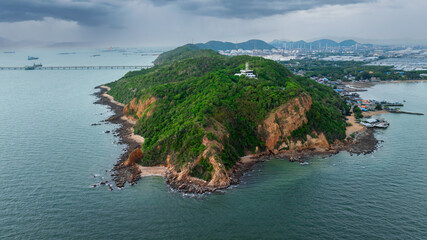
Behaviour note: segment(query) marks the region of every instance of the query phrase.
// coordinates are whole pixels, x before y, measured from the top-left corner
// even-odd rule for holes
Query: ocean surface
[[[377,239],[427,239],[427,116],[388,114],[379,116],[390,122],[390,128],[376,131],[377,138],[384,141],[373,154],[358,156],[343,152],[330,157],[315,157],[308,159],[309,165],[302,165],[285,160],[277,159],[258,164],[243,177],[241,184],[221,192],[200,196],[185,195],[170,190],[161,177],[146,177],[133,187],[110,191],[104,186],[93,188],[89,187],[109,178],[109,171],[126,146],[117,144],[118,139],[110,132],[119,126],[105,123],[96,127],[91,125],[107,118],[112,114],[106,106],[92,104],[96,99],[92,94],[95,86],[116,80],[125,74],[127,70],[90,70],[36,71],[0,71],[0,239]],[[60,50],[56,49],[37,50],[25,49],[12,54],[0,53],[0,66],[28,65],[27,56],[35,55],[41,58],[37,61],[47,65],[148,65],[154,60],[155,56],[140,54],[151,50],[132,50],[128,55],[118,51],[111,52],[89,49]],[[362,93],[363,98],[393,101],[406,101],[403,110],[427,113],[427,83],[396,83],[377,85]],[[65,56],[60,52],[76,52]],[[89,57],[99,53],[100,57]]]
[[[393,66],[394,69],[399,70],[409,71],[420,70],[427,70],[427,54],[423,54],[423,55],[415,57],[390,58],[383,59],[372,62],[367,65],[384,66]]]

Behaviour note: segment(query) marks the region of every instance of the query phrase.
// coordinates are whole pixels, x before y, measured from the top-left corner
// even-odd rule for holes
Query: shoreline
[[[119,138],[118,143],[127,145],[126,149],[121,155],[113,167],[111,176],[113,180],[118,188],[123,188],[127,182],[133,186],[142,176],[165,176],[157,167],[143,167],[138,164],[130,166],[124,166],[121,164],[127,160],[132,151],[141,146],[144,140],[144,137],[134,134],[133,126],[136,122],[123,115],[123,109],[125,105],[114,100],[114,98],[106,93],[111,89],[109,87],[101,85],[94,88],[100,90],[93,94],[99,99],[93,103],[108,106],[114,115],[102,122],[108,122],[121,125],[121,126],[113,131]]]
[[[365,131],[366,129],[366,127],[358,123],[357,123],[353,112],[351,116],[347,116],[348,120],[346,120],[346,122],[351,124],[351,126],[347,126],[346,129],[346,138],[350,137],[351,135],[361,131]]]
[[[131,186],[143,177],[152,176],[159,176],[163,177],[169,186],[183,192],[194,193],[213,192],[221,189],[225,189],[233,185],[239,184],[241,177],[257,163],[276,158],[281,159],[286,159],[292,162],[304,162],[307,158],[315,156],[330,156],[338,153],[341,151],[347,151],[351,154],[368,154],[376,150],[378,142],[373,133],[373,129],[368,129],[356,123],[346,128],[346,133],[347,137],[353,133],[355,139],[338,144],[331,144],[331,147],[327,149],[309,148],[294,150],[285,150],[274,152],[266,152],[244,156],[231,168],[227,171],[230,178],[230,184],[225,187],[209,187],[205,188],[192,182],[178,182],[172,177],[168,168],[161,166],[148,167],[137,164],[129,166],[123,166],[123,162],[127,160],[132,151],[141,146],[144,140],[143,137],[134,134],[133,126],[136,122],[123,115],[123,109],[125,105],[114,100],[112,96],[107,94],[110,88],[102,85],[94,88],[100,91],[93,93],[99,99],[93,103],[97,104],[108,105],[113,112],[113,116],[103,121],[121,125],[114,131],[120,139],[118,143],[127,145],[125,152],[119,158],[113,168],[112,179],[118,188],[123,188],[127,181]],[[193,189],[198,191],[191,191],[188,189]]]
[[[176,173],[172,174],[172,171],[167,171],[165,179],[167,185],[176,190],[181,192],[194,194],[202,194],[208,192],[214,192],[218,190],[228,189],[234,185],[240,184],[240,181],[246,172],[250,171],[254,165],[272,159],[277,159],[286,160],[292,162],[298,162],[303,165],[307,164],[306,160],[315,156],[331,156],[339,153],[342,151],[346,151],[352,155],[370,154],[376,150],[380,141],[377,140],[374,135],[374,129],[366,128],[365,127],[360,131],[353,132],[354,137],[344,142],[336,142],[335,144],[331,144],[328,148],[307,147],[293,150],[271,151],[267,151],[256,154],[252,154],[241,157],[239,161],[235,163],[235,165],[227,171],[230,181],[227,186],[217,186],[219,187],[210,186],[203,181],[193,178],[193,177],[181,179]]]
[[[121,107],[121,113],[120,120],[125,121],[126,121],[133,126],[133,125],[137,124],[135,123],[137,122],[123,115],[123,109],[125,105],[119,102],[115,101],[113,97],[107,93],[110,89],[109,87],[102,85],[98,87],[101,89],[107,90],[101,94],[101,96],[107,98],[111,103]],[[142,136],[138,135],[135,134],[134,131],[133,127],[130,128],[131,132],[132,133],[128,137],[136,142],[141,145],[143,144],[144,140],[144,139]]]
[[[343,143],[331,144],[329,149],[307,148],[292,150],[283,150],[275,153],[271,152],[267,152],[241,157],[240,161],[229,171],[232,181],[231,185],[238,184],[241,176],[255,164],[261,162],[272,159],[283,159],[292,162],[297,162],[304,163],[309,158],[316,156],[331,156],[337,154],[342,151],[348,151],[351,155],[370,154],[376,150],[379,142],[374,135],[374,129],[369,129],[361,125],[362,128],[351,133],[355,135],[351,141],[347,141]]]
[[[382,114],[391,113],[390,111],[384,110],[376,110],[378,111],[374,111],[362,112],[362,115],[366,118],[367,118],[378,115]]]

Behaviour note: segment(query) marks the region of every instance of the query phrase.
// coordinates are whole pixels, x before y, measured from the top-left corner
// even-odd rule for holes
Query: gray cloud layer
[[[75,21],[82,25],[94,26],[97,25],[110,25],[109,17],[120,4],[116,1],[105,1],[83,0],[74,0],[70,1],[62,0],[4,0],[0,2],[0,22],[16,22],[30,20],[41,20],[48,17],[65,20]]]
[[[426,32],[422,30],[426,21],[427,0],[265,0],[100,0],[0,0],[0,36],[14,41],[65,42],[93,42],[98,44],[138,46],[167,46],[183,44],[193,41],[198,42],[205,42],[213,39],[236,42],[254,38],[268,40],[285,38],[290,40],[309,39],[323,37],[338,37],[342,40],[356,37],[368,39],[390,39],[398,37],[416,40],[425,44]]]
[[[236,18],[249,19],[269,16],[288,13],[301,10],[306,10],[327,5],[342,5],[376,1],[374,0],[150,0],[155,6],[174,5],[181,9],[198,15],[209,16],[224,18]]]
[[[289,13],[294,11],[310,9],[326,5],[341,5],[365,2],[376,0],[132,0],[134,1],[126,0],[2,0],[0,3],[0,22],[16,22],[30,20],[41,20],[47,17],[78,22],[80,25],[91,26],[108,25],[115,26],[119,25],[116,13],[121,8],[128,2],[149,2],[155,6],[171,6],[175,9],[184,11],[192,14],[204,16],[209,16],[221,18],[234,18],[249,19]]]

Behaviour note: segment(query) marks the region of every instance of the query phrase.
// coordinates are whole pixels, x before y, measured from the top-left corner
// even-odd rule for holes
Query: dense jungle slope
[[[346,124],[343,118],[348,109],[344,101],[332,89],[305,78],[295,76],[279,63],[258,57],[243,56],[227,57],[210,50],[199,49],[196,45],[189,44],[160,55],[152,68],[128,73],[122,78],[107,85],[112,88],[108,93],[118,101],[126,104],[124,113],[137,121],[134,132],[146,138],[141,148],[143,155],[139,163],[146,166],[163,165],[167,166],[181,178],[201,179],[201,184],[217,187],[229,185],[228,170],[244,155],[257,152],[295,149],[321,142],[320,146],[326,147],[337,140],[344,141]],[[247,62],[258,78],[233,75],[244,69]]]

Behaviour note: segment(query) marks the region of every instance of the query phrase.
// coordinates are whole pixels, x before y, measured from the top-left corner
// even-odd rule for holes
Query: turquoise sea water
[[[107,187],[90,188],[90,185],[98,183],[101,177],[108,178],[110,170],[124,148],[112,134],[103,132],[118,127],[110,124],[90,126],[112,115],[107,107],[93,104],[95,97],[91,95],[97,85],[115,80],[125,74],[125,70],[84,70],[80,71],[0,71],[0,239],[261,239],[427,239],[427,116],[388,114],[381,115],[392,125],[386,130],[377,131],[376,136],[384,141],[375,153],[362,156],[351,156],[345,152],[326,158],[317,157],[307,160],[311,163],[305,166],[278,159],[259,164],[243,178],[242,184],[220,193],[199,197],[186,196],[170,190],[159,176],[144,178],[135,186],[110,192]],[[407,83],[378,85],[363,93],[363,97],[400,101],[406,100],[404,110],[427,113],[427,83]],[[38,53],[41,62],[75,65],[95,65],[88,59],[95,50],[82,50],[73,55],[58,55],[59,50],[32,50],[25,50],[14,55],[0,54],[0,64],[27,64],[26,56]],[[126,55],[116,52],[101,55],[99,61],[111,65],[145,65],[154,60],[154,56]]]

